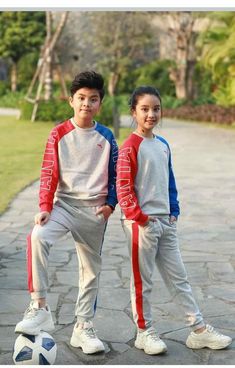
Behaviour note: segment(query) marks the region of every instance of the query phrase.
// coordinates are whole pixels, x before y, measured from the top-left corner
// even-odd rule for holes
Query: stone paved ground
[[[194,293],[206,320],[231,337],[235,338],[235,275],[234,271],[235,261],[235,225],[234,218],[235,198],[234,194],[235,178],[235,132],[210,126],[179,122],[165,121],[160,133],[170,142],[173,155],[174,169],[177,180],[182,212],[178,225],[182,255]],[[168,352],[161,356],[148,356],[134,347],[135,328],[131,318],[129,291],[129,278],[130,272],[127,249],[124,235],[120,226],[118,209],[111,218],[107,230],[103,247],[103,266],[95,325],[101,339],[105,342],[106,352],[89,356],[82,353],[80,349],[70,348],[69,341],[74,322],[74,307],[77,295],[77,261],[72,239],[68,236],[58,243],[50,253],[50,280],[49,301],[56,323],[56,329],[53,334],[58,346],[56,364],[79,365],[86,364],[95,365],[146,365],[153,364],[162,365],[211,364],[230,365],[235,363],[235,341],[228,349],[220,351],[211,351],[207,349],[192,351],[185,346],[185,340],[190,330],[185,325],[185,317],[181,314],[168,293],[158,273],[154,274],[154,287],[152,300],[154,323],[168,347]],[[15,338],[14,326],[20,320],[29,300],[26,283],[25,250],[25,239],[33,224],[33,216],[37,209],[37,201],[38,181],[20,193],[12,203],[9,209],[0,218],[0,364],[12,364],[11,353]]]

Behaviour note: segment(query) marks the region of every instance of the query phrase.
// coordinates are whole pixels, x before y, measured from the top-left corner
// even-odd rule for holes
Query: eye
[[[92,98],[91,101],[93,103],[95,103],[99,100],[96,98]]]
[[[148,112],[148,108],[142,108],[141,110],[145,112]]]
[[[162,109],[160,107],[156,107],[154,110],[156,112],[158,112]]]

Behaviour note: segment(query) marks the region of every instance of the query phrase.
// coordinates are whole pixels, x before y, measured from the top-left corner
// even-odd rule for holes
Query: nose
[[[148,117],[151,118],[155,117],[155,113],[154,110],[149,110],[148,113]]]
[[[83,102],[83,106],[89,106],[89,99],[84,99]]]

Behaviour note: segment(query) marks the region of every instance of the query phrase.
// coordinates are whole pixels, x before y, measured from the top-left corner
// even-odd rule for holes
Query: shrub
[[[100,113],[95,116],[95,120],[96,120],[102,124],[108,126],[112,126],[113,122],[113,114],[112,116],[113,102],[112,97],[108,96],[105,96],[102,103]]]
[[[185,105],[174,109],[164,109],[164,116],[195,121],[211,122],[215,123],[232,125],[235,121],[235,107],[225,108],[221,106],[209,104],[204,105],[196,106],[189,105]]]
[[[52,121],[57,122],[55,123],[61,122],[73,116],[73,111],[67,101],[63,100],[59,100],[53,99],[55,100],[47,101],[42,101],[39,103],[38,112],[37,110],[36,120],[45,121]],[[20,106],[21,112],[21,119],[31,120],[31,117],[33,109],[33,104],[32,104],[25,100],[21,100]]]

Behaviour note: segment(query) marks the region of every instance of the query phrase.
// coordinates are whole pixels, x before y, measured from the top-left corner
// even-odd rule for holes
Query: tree
[[[235,106],[235,49],[234,45],[235,35],[235,12],[212,12],[208,15],[211,21],[206,31],[200,36],[200,44],[202,51],[201,62],[206,68],[206,69],[211,71],[213,80],[216,85],[215,90],[213,94],[219,104],[226,106]]]
[[[129,68],[133,68],[137,64],[141,64],[146,60],[147,50],[146,52],[147,46],[150,46],[153,41],[153,35],[147,13],[139,12],[119,12],[101,12],[91,13],[90,17],[91,17],[90,21],[93,26],[94,33],[91,36],[90,42],[92,42],[95,52],[96,50],[98,63],[103,73],[108,75],[108,92],[113,100],[113,120],[115,136],[118,138],[119,134],[119,117],[118,108],[115,96],[120,78]]]
[[[0,46],[0,56],[3,58],[9,59],[11,63],[11,87],[12,91],[16,91],[17,87],[17,64],[21,58],[25,54],[38,51],[44,40],[46,31],[45,26],[45,12],[7,12],[0,12],[0,37],[1,41]]]
[[[169,12],[164,14],[168,23],[168,29],[170,34],[175,41],[176,46],[176,50],[175,67],[170,67],[170,76],[171,80],[175,83],[176,94],[177,98],[182,99],[192,99],[194,96],[194,88],[193,81],[194,69],[196,61],[196,49],[197,29],[196,24],[198,20],[197,18],[198,14],[188,11],[182,12]]]

